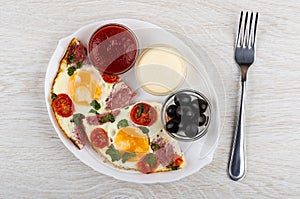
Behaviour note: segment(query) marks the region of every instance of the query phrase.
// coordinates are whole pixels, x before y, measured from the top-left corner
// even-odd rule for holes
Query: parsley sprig
[[[138,127],[144,134],[145,134],[149,133],[149,129],[147,127],[142,126]]]
[[[122,160],[122,163],[124,163],[131,158],[136,156],[136,153],[134,152],[126,152],[122,154],[121,155],[120,151],[115,148],[113,144],[111,144],[108,148],[105,153],[111,157],[112,162]]]
[[[125,119],[120,120],[117,124],[117,128],[120,129],[120,128],[129,126],[128,121]]]
[[[96,113],[94,114],[99,115],[98,111],[101,107],[100,103],[96,100],[94,100],[89,104],[94,108],[90,110],[89,113]]]
[[[144,105],[143,104],[139,104],[138,107],[137,118],[140,118],[142,114],[144,111]]]
[[[146,155],[146,159],[145,160],[147,164],[151,167],[152,167],[156,164],[157,160],[156,156],[154,155],[156,154],[150,153]]]
[[[53,93],[51,95],[51,99],[54,100],[58,97],[57,94]]]
[[[69,76],[72,76],[76,70],[81,68],[83,64],[82,60],[81,62],[79,62],[75,65],[77,66],[72,66],[68,68],[68,72],[67,70]]]
[[[76,62],[76,56],[73,54],[71,54],[68,58],[69,62],[72,63]]]
[[[80,113],[76,113],[76,115],[75,113],[70,121],[71,122],[72,122],[76,125],[80,124],[80,122],[86,117],[84,115]]]
[[[106,115],[98,121],[101,123],[110,122],[112,123],[115,122],[115,119],[112,113],[110,113]]]
[[[115,148],[113,144],[111,144],[108,149],[107,149],[105,153],[111,157],[112,162],[117,161],[121,159],[121,155],[119,151],[116,149]]]
[[[122,156],[122,163],[124,163],[129,159],[132,157],[135,157],[136,155],[136,153],[134,152],[125,152]]]
[[[154,151],[156,151],[160,149],[162,147],[156,143],[151,143],[151,149]]]

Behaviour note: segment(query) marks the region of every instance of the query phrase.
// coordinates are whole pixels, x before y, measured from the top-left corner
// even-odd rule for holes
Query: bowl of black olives
[[[211,106],[209,100],[201,93],[195,90],[189,89],[184,89],[186,90],[181,90],[168,96],[163,105],[161,113],[161,118],[163,126],[170,136],[178,140],[183,141],[194,141],[202,137],[207,133],[210,122],[211,114]]]

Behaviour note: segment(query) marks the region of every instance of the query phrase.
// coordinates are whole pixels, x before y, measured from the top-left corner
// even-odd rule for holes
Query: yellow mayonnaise
[[[165,45],[159,45],[150,47],[143,51],[136,63],[135,69],[136,75],[138,82],[144,90],[151,94],[156,95],[167,95],[178,88],[183,82],[185,78],[186,74],[186,64],[182,56],[173,48],[169,46]]]

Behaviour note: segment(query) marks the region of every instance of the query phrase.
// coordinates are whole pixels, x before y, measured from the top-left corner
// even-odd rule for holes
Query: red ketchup
[[[95,32],[92,36],[89,42],[89,57],[91,61],[94,65],[100,71],[109,74],[120,74],[125,72],[133,66],[137,56],[137,50],[138,46],[136,38],[130,30],[121,25],[115,24],[109,24],[102,27]]]

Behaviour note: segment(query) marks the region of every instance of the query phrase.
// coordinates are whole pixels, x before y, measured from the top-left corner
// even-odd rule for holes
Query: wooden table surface
[[[221,0],[199,1],[173,1],[169,0],[155,1],[116,1],[107,0],[97,1],[67,1],[55,0],[47,3],[33,0],[15,1],[1,1],[0,14],[0,62],[2,74],[0,81],[0,171],[1,175],[0,190],[0,198],[300,198],[300,192],[300,79],[300,2],[296,0],[262,0],[225,2]],[[123,182],[96,172],[75,158],[59,139],[49,119],[44,98],[44,81],[47,65],[60,39],[69,35],[84,25],[101,20],[124,17],[145,20],[188,37],[202,47],[217,68],[223,87],[222,103],[225,104],[222,116],[222,129],[218,146],[212,163],[193,175],[172,183],[147,185]],[[247,174],[243,181],[237,182],[231,181],[227,175],[227,166],[236,118],[239,98],[239,70],[233,58],[233,46],[240,10],[258,11],[260,15],[258,30],[256,61],[249,71],[247,90],[246,112],[247,148]]]

